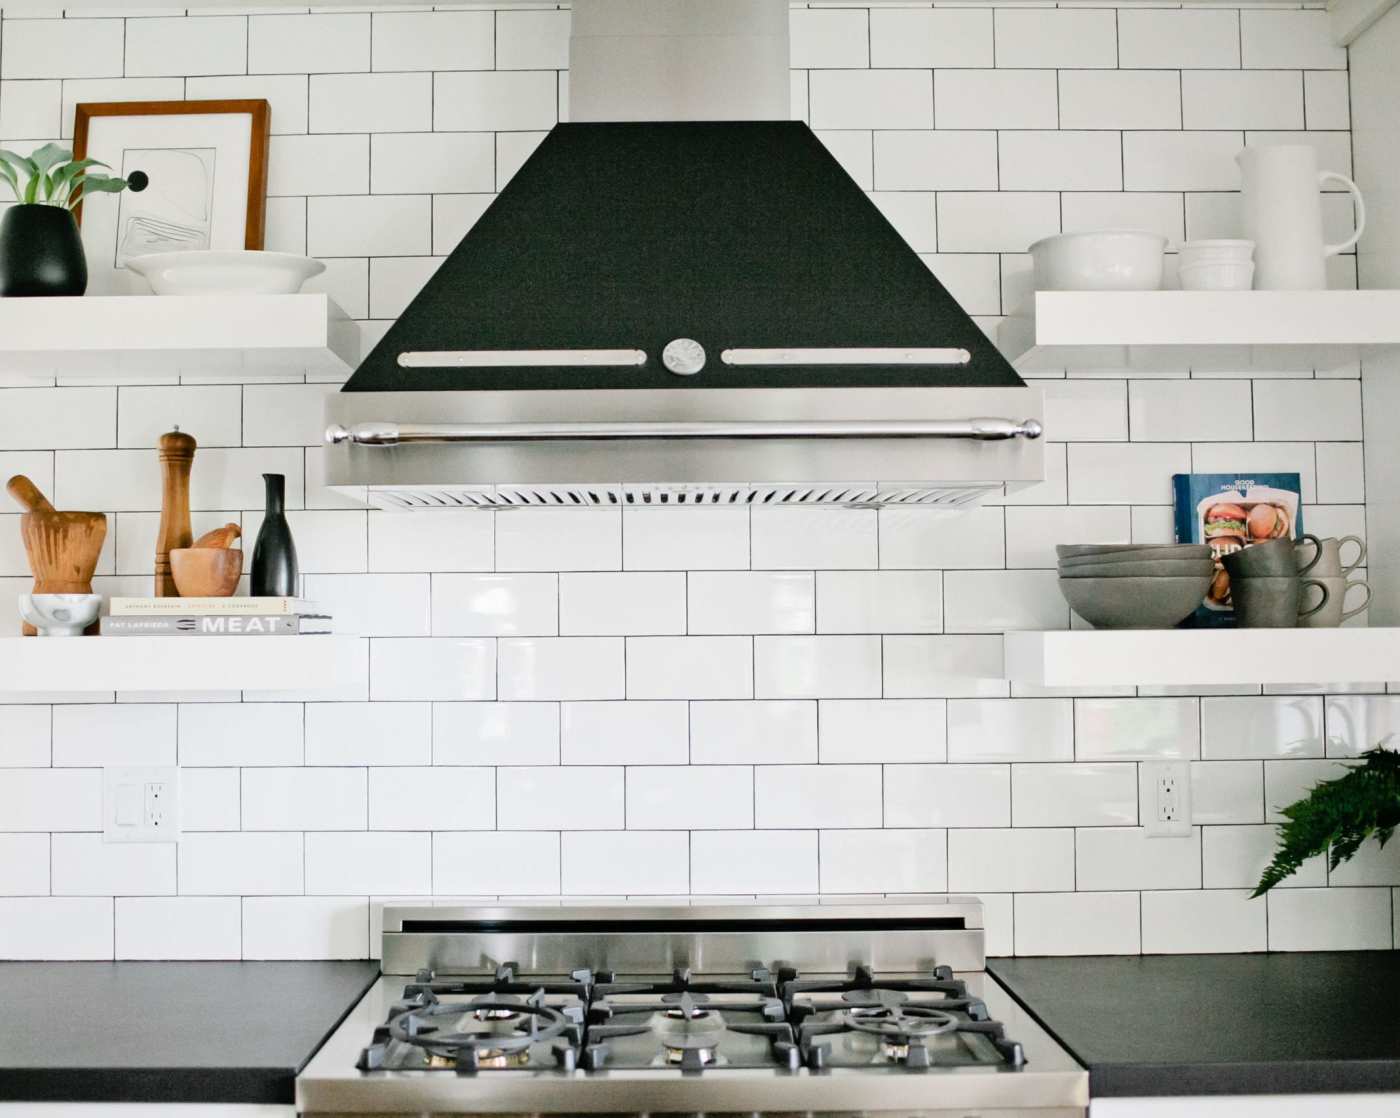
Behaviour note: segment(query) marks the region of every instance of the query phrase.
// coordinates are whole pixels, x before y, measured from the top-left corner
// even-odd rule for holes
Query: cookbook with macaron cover
[[[1303,531],[1300,475],[1296,473],[1263,473],[1255,474],[1173,474],[1176,542],[1210,545],[1216,570],[1206,597],[1193,616],[1184,623],[1187,627],[1229,627],[1235,623],[1230,597],[1229,578],[1222,564],[1223,556],[1255,544],[1276,539],[1298,539]]]

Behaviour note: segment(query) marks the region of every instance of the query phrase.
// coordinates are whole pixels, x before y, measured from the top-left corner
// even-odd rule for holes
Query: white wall
[[[1256,693],[1035,693],[965,680],[969,666],[998,664],[1001,631],[1068,625],[1053,573],[1053,542],[1170,539],[1169,474],[1183,470],[1298,470],[1313,531],[1364,531],[1359,370],[1346,367],[1301,377],[1094,374],[1047,377],[1048,481],[1014,500],[949,520],[911,511],[717,510],[395,516],[346,507],[320,485],[322,384],[185,382],[0,390],[0,469],[27,472],[63,506],[108,510],[113,528],[98,587],[109,594],[146,592],[160,494],[152,439],[173,422],[198,436],[196,530],[233,518],[256,533],[263,470],[285,471],[308,591],[369,638],[368,671],[333,701],[12,705],[0,710],[0,957],[361,956],[375,950],[377,905],[390,897],[976,892],[986,899],[993,952],[1137,952],[1390,946],[1400,844],[1330,875],[1316,864],[1265,902],[1245,899],[1273,844],[1273,809],[1391,728],[1399,700],[1380,694]],[[1234,231],[1237,148],[1282,134],[1317,142],[1329,167],[1350,168],[1346,54],[1330,45],[1323,11],[1275,8],[842,7],[793,10],[794,104],[965,305],[989,328],[1026,293],[1028,241],[1061,229],[1146,225],[1177,240]],[[75,101],[265,95],[274,104],[268,247],[325,257],[324,286],[376,337],[567,106],[566,11],[536,9],[2,21],[0,138],[17,147],[68,133]],[[184,768],[185,836],[179,847],[102,845],[98,763],[178,763]],[[1189,758],[1199,825],[1188,839],[1146,841],[1138,827],[1138,761]],[[0,582],[10,595],[27,585],[14,515],[0,517]],[[1329,221],[1346,225],[1345,201],[1330,200]],[[1354,284],[1352,256],[1333,279]]]

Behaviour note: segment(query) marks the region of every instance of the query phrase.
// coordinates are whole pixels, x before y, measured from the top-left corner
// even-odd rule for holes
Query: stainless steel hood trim
[[[647,363],[647,354],[642,349],[624,348],[617,349],[466,350],[446,351],[409,351],[398,354],[397,365],[407,368],[497,368],[602,367],[641,367]]]
[[[726,365],[768,367],[791,365],[876,366],[931,366],[964,365],[971,361],[971,352],[960,347],[786,347],[750,348],[736,347],[723,350],[720,357]]]
[[[327,428],[325,439],[331,446],[347,442],[365,446],[394,446],[405,443],[437,444],[559,440],[676,439],[883,439],[914,438],[965,439],[992,441],[1016,438],[1039,439],[1043,429],[1036,419],[974,418],[963,420],[762,422],[758,421],[641,423],[532,423],[458,425],[442,424],[405,424],[389,421],[368,421],[348,428],[337,424]]]

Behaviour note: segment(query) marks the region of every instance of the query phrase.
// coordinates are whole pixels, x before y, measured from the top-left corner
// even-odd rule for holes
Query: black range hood
[[[806,125],[795,121],[723,122],[564,123],[555,127],[351,377],[346,392],[608,388],[701,389],[773,387],[1013,387],[1024,382]],[[620,365],[493,364],[487,351],[540,355],[540,351],[616,351],[646,355]],[[699,375],[677,376],[661,358],[666,347],[679,338],[698,343],[705,363]],[[903,363],[858,351],[938,350],[935,363]],[[730,363],[731,354],[759,350],[786,350],[779,364]],[[466,367],[435,355],[472,354]],[[802,350],[845,350],[813,357]]]

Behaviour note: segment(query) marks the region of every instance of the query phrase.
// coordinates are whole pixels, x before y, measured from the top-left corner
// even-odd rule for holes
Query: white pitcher
[[[1244,235],[1255,242],[1255,289],[1313,290],[1326,288],[1325,257],[1337,254],[1355,245],[1364,230],[1365,214],[1363,198],[1354,181],[1336,172],[1318,170],[1315,148],[1307,145],[1268,145],[1245,147],[1236,157],[1243,174]],[[1338,244],[1324,243],[1320,188],[1327,182],[1337,182],[1349,189],[1355,202],[1356,230],[1349,238]]]

